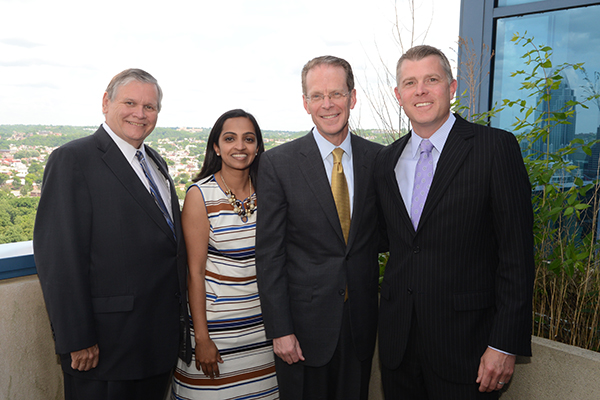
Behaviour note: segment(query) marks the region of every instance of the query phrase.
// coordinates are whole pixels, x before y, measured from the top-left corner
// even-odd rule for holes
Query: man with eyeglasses
[[[372,356],[375,342],[377,319],[378,266],[377,261],[380,239],[376,201],[372,173],[374,159],[381,146],[349,133],[350,110],[356,105],[353,73],[347,61],[336,57],[324,56],[309,61],[302,70],[303,103],[315,126],[306,136],[267,151],[261,157],[258,180],[259,209],[257,224],[256,258],[258,284],[267,336],[273,340],[281,399],[367,399]]]

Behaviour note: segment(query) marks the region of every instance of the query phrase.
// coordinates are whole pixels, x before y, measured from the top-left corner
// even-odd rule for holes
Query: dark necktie
[[[161,211],[171,230],[175,239],[176,239],[173,222],[171,217],[169,213],[161,196],[157,186],[153,179],[149,168],[146,162],[144,155],[138,150],[136,153],[136,157],[139,161],[145,176],[148,180],[149,184],[150,192],[156,203]]]

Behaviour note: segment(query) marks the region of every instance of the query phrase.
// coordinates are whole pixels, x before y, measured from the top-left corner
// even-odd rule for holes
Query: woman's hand
[[[202,370],[204,374],[212,379],[219,377],[219,372],[218,363],[224,363],[217,348],[213,341],[209,339],[204,340],[196,340],[195,354],[196,358],[196,366],[198,370]]]

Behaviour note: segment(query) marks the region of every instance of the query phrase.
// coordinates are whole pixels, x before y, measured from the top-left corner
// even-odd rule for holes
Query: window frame
[[[497,6],[497,0],[461,0],[460,24],[459,33],[460,38],[467,40],[479,56],[481,61],[488,59],[495,48],[496,21],[499,19],[553,11],[563,10],[594,5],[600,5],[600,0],[569,0],[568,4],[563,0],[548,0],[518,5],[504,6]],[[474,113],[481,113],[487,111],[491,108],[494,64],[496,60],[492,57],[490,62],[484,63],[481,72],[481,83],[474,95],[476,100]],[[461,93],[468,87],[459,76],[457,93]],[[458,56],[458,66],[461,66],[465,56],[463,49],[459,47]],[[485,48],[487,54],[483,54]]]

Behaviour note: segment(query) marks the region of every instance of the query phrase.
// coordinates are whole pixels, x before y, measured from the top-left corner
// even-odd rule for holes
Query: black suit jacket
[[[533,275],[534,277],[531,188],[517,141],[512,133],[470,123],[458,116],[441,154],[416,233],[398,188],[394,168],[410,136],[406,135],[382,151],[377,159],[375,171],[376,186],[385,218],[390,245],[390,256],[381,287],[379,339],[381,361],[387,368],[394,369],[400,364],[406,348],[412,317],[416,315],[426,348],[427,359],[438,375],[450,381],[474,383],[480,359],[488,345],[513,354],[530,355]]]
[[[375,156],[381,146],[354,135],[351,136],[354,174],[354,204],[348,244],[345,243],[331,189],[319,150],[312,133],[265,152],[261,157],[258,178],[257,194],[259,203],[257,222],[256,256],[258,285],[267,336],[272,339],[295,333],[308,366],[323,366],[331,359],[337,343],[341,327],[345,288],[348,287],[353,339],[360,361],[372,357],[376,335],[378,278],[378,241],[376,200],[372,174]]]
[[[185,334],[187,314],[185,310],[186,255],[181,226],[178,200],[164,160],[153,150],[146,146],[146,152],[155,162],[171,186],[171,206],[177,237],[176,241],[159,208],[117,146],[101,126],[94,135],[73,141],[55,150],[50,156],[45,170],[41,196],[34,231],[34,256],[56,343],[56,352],[61,355],[63,370],[67,373],[93,379],[108,380],[140,379],[169,371],[176,362],[181,334]],[[98,367],[87,372],[74,371],[70,366],[70,353],[98,343],[100,352]],[[189,346],[187,334],[182,343]]]

